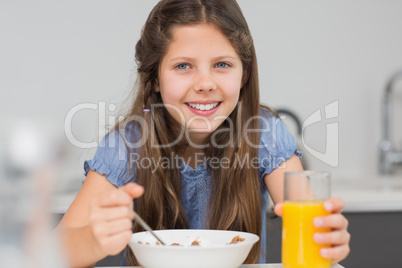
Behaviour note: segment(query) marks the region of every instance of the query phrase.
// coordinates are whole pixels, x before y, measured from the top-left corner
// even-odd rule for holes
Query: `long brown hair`
[[[247,231],[261,236],[261,187],[257,169],[247,165],[241,166],[237,160],[252,159],[258,157],[258,148],[251,144],[258,145],[259,141],[258,132],[244,131],[247,122],[248,129],[258,129],[259,101],[259,90],[257,64],[254,45],[248,26],[239,6],[235,0],[162,0],[152,10],[142,31],[141,37],[136,46],[135,56],[138,67],[137,84],[135,100],[127,118],[140,117],[144,119],[145,124],[137,124],[146,143],[139,148],[140,158],[159,159],[181,153],[188,144],[184,139],[172,146],[154,146],[170,144],[182,130],[183,126],[175,121],[163,105],[160,94],[154,90],[157,84],[159,65],[167,49],[172,37],[172,26],[208,23],[215,25],[229,40],[241,59],[244,73],[247,80],[240,92],[238,104],[227,120],[222,123],[218,130],[232,125],[234,131],[230,134],[226,131],[216,131],[215,139],[218,144],[228,144],[229,139],[239,141],[235,145],[222,148],[210,146],[205,150],[206,157],[226,158],[230,160],[230,168],[211,168],[211,188],[208,211],[207,228],[214,229]],[[135,209],[153,229],[167,229],[188,228],[188,222],[180,200],[180,172],[178,167],[165,168],[154,164],[151,168],[145,168],[138,165],[129,168],[135,168],[135,181],[145,187],[144,196],[135,200]],[[259,241],[251,251],[245,263],[256,263],[260,254],[260,242]],[[129,249],[125,260],[131,265],[138,264]],[[162,108],[143,113],[143,109],[149,109],[160,104]],[[133,228],[133,232],[144,231],[136,223]]]

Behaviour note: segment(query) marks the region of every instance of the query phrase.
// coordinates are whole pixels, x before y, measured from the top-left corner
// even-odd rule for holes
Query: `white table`
[[[239,267],[241,268],[283,268],[282,264],[246,264],[241,266]],[[128,267],[101,267],[104,268],[140,268],[140,266],[130,266]],[[338,264],[335,264],[330,267],[332,268],[344,268],[344,267]]]

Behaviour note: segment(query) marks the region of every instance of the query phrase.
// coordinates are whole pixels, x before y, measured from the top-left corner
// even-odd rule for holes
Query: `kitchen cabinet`
[[[343,261],[339,263],[345,267],[386,268],[402,268],[402,211],[385,211],[383,212],[345,212],[343,213],[349,222],[349,231],[352,237],[350,245],[351,249],[350,255]],[[280,262],[281,254],[280,249],[282,224],[281,218],[267,219],[267,261],[270,263],[276,263]],[[267,214],[272,217],[272,212]]]

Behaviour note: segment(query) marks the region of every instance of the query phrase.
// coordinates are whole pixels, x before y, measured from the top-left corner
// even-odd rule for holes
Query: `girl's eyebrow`
[[[237,59],[237,58],[231,55],[222,55],[224,56],[219,56],[212,59],[212,61],[217,61],[225,59],[233,59],[233,60]],[[195,58],[183,56],[179,56],[181,57],[176,57],[172,59],[168,60],[171,61],[183,60],[186,61],[192,61],[196,60]]]

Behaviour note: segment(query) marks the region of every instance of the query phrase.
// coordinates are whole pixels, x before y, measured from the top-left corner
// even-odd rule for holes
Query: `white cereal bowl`
[[[246,259],[252,247],[259,239],[258,235],[244,232],[216,230],[196,230],[178,229],[176,230],[159,230],[155,232],[158,237],[167,244],[167,246],[157,245],[157,240],[148,232],[144,232],[134,233],[130,240],[129,245],[137,259],[142,266],[146,268],[235,268],[240,266]],[[234,244],[229,244],[236,235],[245,240]],[[191,246],[191,243],[196,240],[199,242],[200,246]],[[181,246],[172,246],[173,243],[179,243]]]

